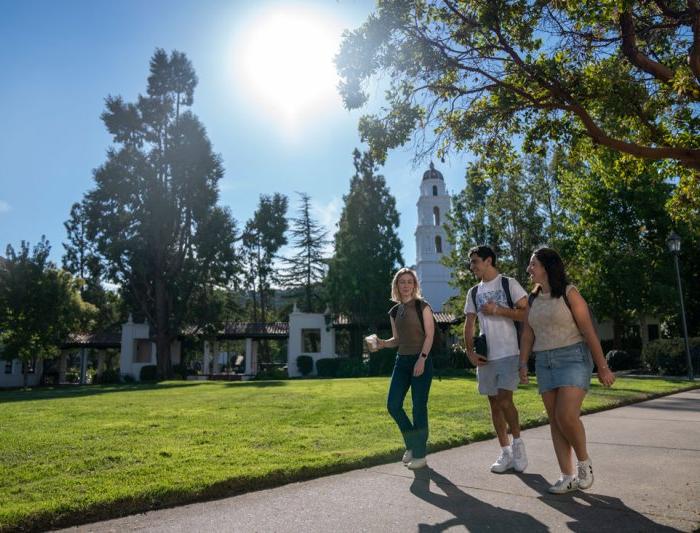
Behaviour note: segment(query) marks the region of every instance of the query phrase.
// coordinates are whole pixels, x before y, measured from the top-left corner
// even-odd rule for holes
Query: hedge
[[[683,338],[674,338],[670,339],[657,339],[648,343],[644,349],[642,355],[642,360],[645,367],[650,372],[661,375],[678,376],[686,375],[688,373],[687,358],[685,351],[685,344]],[[698,364],[700,357],[700,337],[689,338],[689,341],[694,370],[697,371]]]

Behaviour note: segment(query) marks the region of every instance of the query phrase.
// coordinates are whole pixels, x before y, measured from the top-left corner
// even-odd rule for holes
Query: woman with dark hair
[[[587,451],[585,430],[580,419],[580,409],[590,383],[594,361],[598,370],[598,379],[603,386],[611,386],[616,378],[608,367],[585,300],[574,286],[569,284],[561,257],[554,249],[540,248],[533,253],[527,270],[535,286],[529,298],[530,305],[524,324],[520,346],[520,383],[528,383],[527,362],[531,352],[535,353],[538,388],[547,412],[555,452],[562,476],[548,489],[550,493],[561,494],[578,489],[587,489],[593,484],[593,472],[592,463]],[[574,466],[574,453],[578,461]]]
[[[368,345],[371,351],[388,347],[397,347],[398,351],[391,379],[387,401],[387,409],[401,431],[406,448],[402,461],[410,469],[414,470],[427,467],[426,452],[428,436],[428,419],[427,404],[433,373],[432,359],[429,355],[434,335],[434,321],[432,309],[428,303],[421,298],[420,286],[416,273],[408,268],[401,268],[392,279],[391,298],[397,304],[389,311],[392,334],[390,339],[368,339]],[[410,387],[412,395],[412,422],[408,417],[403,407],[404,400]]]

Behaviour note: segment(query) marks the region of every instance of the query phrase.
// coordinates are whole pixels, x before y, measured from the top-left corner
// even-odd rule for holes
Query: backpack
[[[442,345],[443,339],[443,335],[433,314],[434,334],[432,344],[429,350],[429,354],[434,348],[438,348]],[[424,334],[425,334],[425,329],[423,315],[422,311],[427,303],[422,300],[415,299],[415,305],[420,324]],[[390,311],[390,315],[395,321],[398,312],[399,304],[396,304]]]
[[[511,296],[509,282],[511,278],[501,275],[501,281],[502,287],[506,296],[508,306],[512,309],[514,308],[514,303]],[[479,284],[475,284],[471,290],[471,295],[474,305],[475,310],[478,312],[477,295]],[[518,346],[520,345],[520,338],[522,326],[522,323],[514,320],[513,323],[515,327]],[[532,303],[528,297],[528,304]],[[532,293],[529,297],[533,297]]]

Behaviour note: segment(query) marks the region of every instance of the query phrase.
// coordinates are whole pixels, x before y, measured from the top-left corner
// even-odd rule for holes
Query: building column
[[[82,385],[86,384],[87,357],[87,352],[85,348],[80,349],[80,384]]]
[[[212,374],[216,374],[220,373],[221,369],[220,361],[219,344],[217,340],[211,342],[212,349],[213,365]]]
[[[209,375],[210,373],[209,367],[210,355],[210,344],[208,341],[204,341],[203,353],[202,368],[202,375]]]
[[[251,338],[246,338],[245,368],[245,375],[257,375],[257,343]]]

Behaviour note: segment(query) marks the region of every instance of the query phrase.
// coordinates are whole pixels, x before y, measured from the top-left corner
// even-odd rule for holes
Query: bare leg
[[[586,443],[586,436],[584,427],[580,419],[580,410],[586,391],[580,388],[568,386],[559,388],[556,400],[555,411],[555,415],[559,429],[573,448],[579,461],[582,461],[588,458]]]
[[[562,473],[573,476],[575,472],[571,445],[558,425],[556,413],[557,398],[560,388],[542,393],[543,402],[548,416],[553,445],[560,469]]]
[[[520,429],[518,412],[513,402],[513,391],[500,389],[497,398],[499,398],[501,406],[501,410],[507,423],[513,438],[520,438]]]
[[[498,437],[499,443],[502,447],[508,446],[510,443],[507,430],[507,424],[506,419],[502,410],[499,394],[495,396],[488,396],[490,406],[493,425]]]

